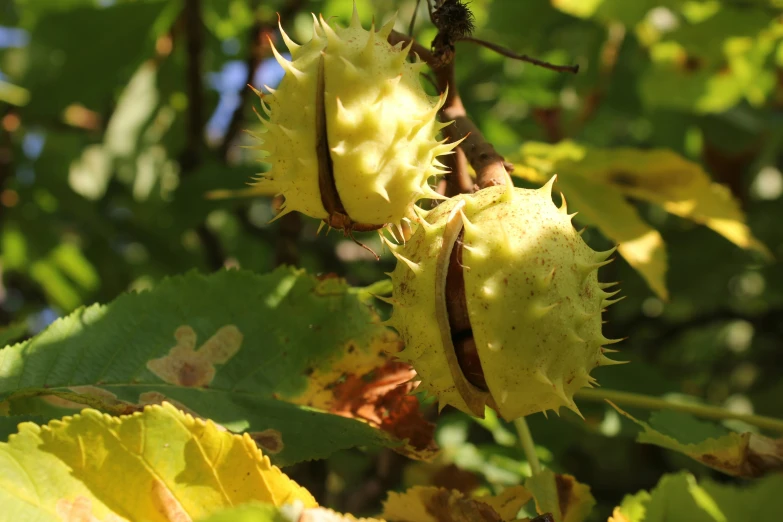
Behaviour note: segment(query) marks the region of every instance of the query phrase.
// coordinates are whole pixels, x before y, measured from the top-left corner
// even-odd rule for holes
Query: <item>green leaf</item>
[[[5,346],[27,335],[28,327],[25,322],[20,321],[9,325],[0,327],[0,346]]]
[[[621,22],[629,26],[633,26],[644,18],[652,8],[663,6],[672,6],[677,4],[679,0],[638,0],[631,2],[624,0],[557,0],[552,3],[556,8],[566,13],[582,18],[595,18],[604,22]]]
[[[746,477],[756,477],[783,470],[783,439],[774,440],[754,433],[739,433],[730,431],[716,424],[698,420],[686,413],[664,410],[651,415],[649,423],[638,420],[612,403],[617,411],[640,426],[642,430],[637,437],[638,442],[652,444],[682,453],[710,467],[731,475]]]
[[[728,5],[721,5],[716,13],[697,23],[692,23],[685,21],[664,37],[668,41],[674,41],[681,45],[689,55],[694,55],[716,61],[722,59],[724,55],[729,52],[732,39],[746,38],[749,42],[761,36],[764,30],[772,25],[769,13],[759,8],[753,8],[749,6],[735,7]]]
[[[754,482],[741,485],[721,484],[708,480],[698,482],[689,472],[664,476],[650,494],[644,491],[625,497],[621,505],[615,509],[608,522],[661,522],[677,520],[692,522],[740,522],[777,520],[783,510],[783,496],[779,495],[783,488],[783,475],[772,475]]]
[[[26,342],[0,350],[0,400],[8,400],[10,414],[38,414],[26,398],[53,394],[56,406],[79,407],[84,404],[115,413],[134,411],[144,405],[168,401],[190,413],[207,417],[236,432],[246,431],[259,442],[274,461],[282,465],[326,456],[340,449],[358,446],[394,445],[392,438],[360,421],[312,409],[310,405],[328,410],[341,405],[334,396],[345,379],[367,375],[387,361],[386,352],[398,350],[398,337],[380,323],[374,311],[340,279],[318,280],[300,270],[281,268],[265,276],[234,270],[204,276],[194,273],[165,280],[152,291],[123,295],[109,305],[84,308],[52,324],[42,333]]]
[[[744,100],[756,107],[761,107],[774,91],[776,81],[774,70],[769,66],[770,58],[781,36],[776,23],[765,10],[746,7],[719,6],[716,12],[697,23],[683,22],[678,28],[664,35],[664,39],[653,43],[649,49],[651,61],[647,66],[637,86],[642,99],[649,108],[663,108],[695,113],[722,113]]]
[[[76,102],[100,113],[111,105],[114,88],[127,82],[146,56],[152,53],[157,20],[171,3],[162,1],[119,3],[110,7],[81,7],[48,13],[42,16],[32,32],[28,56],[29,66],[21,85],[30,91],[31,103],[24,109],[38,116],[59,116],[68,105]]]
[[[278,505],[299,501],[309,508],[318,505],[309,493],[286,476],[263,455],[250,437],[231,434],[210,421],[203,421],[184,414],[169,404],[147,407],[142,413],[115,418],[90,409],[42,427],[29,423],[21,424],[19,433],[10,437],[9,442],[0,444],[0,521],[36,520],[188,520],[209,515],[219,509],[252,501],[268,502]]]

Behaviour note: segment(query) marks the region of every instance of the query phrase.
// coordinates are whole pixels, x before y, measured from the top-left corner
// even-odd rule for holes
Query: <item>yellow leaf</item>
[[[713,182],[701,166],[682,157],[670,150],[653,150],[621,149],[595,150],[589,152],[584,162],[589,162],[589,171],[579,172],[584,176],[601,183],[616,187],[629,196],[659,204],[668,212],[707,226],[742,248],[759,251],[768,258],[772,257],[771,252],[754,237],[745,223],[745,216],[736,200],[726,186]]]
[[[197,522],[289,522],[293,521],[300,522],[385,522],[375,518],[356,518],[349,514],[342,514],[322,507],[306,508],[300,501],[278,507],[269,504],[255,503],[250,503],[223,510],[205,519],[201,519]]]
[[[445,520],[456,522],[504,522],[516,520],[516,513],[533,497],[523,486],[515,486],[508,488],[500,495],[471,498],[464,495],[460,491],[433,487],[416,486],[403,493],[390,493],[384,505],[384,510],[381,517],[391,522],[438,522]]]
[[[483,496],[475,499],[491,506],[500,516],[504,520],[514,520],[520,509],[533,497],[531,492],[526,489],[522,486],[513,486],[506,488],[501,494],[494,496]]]
[[[664,300],[668,299],[665,277],[667,266],[667,257],[666,248],[660,233],[642,220],[633,206],[628,203],[616,188],[599,185],[583,177],[558,177],[557,186],[562,190],[572,211],[578,211],[581,220],[599,228],[606,237],[618,243],[618,251],[634,269],[639,272],[654,292]]]
[[[758,477],[771,473],[783,472],[783,439],[773,439],[750,432],[740,433],[727,431],[724,435],[711,436],[705,435],[708,424],[693,420],[686,427],[687,415],[677,418],[672,413],[666,422],[658,421],[664,426],[676,424],[679,430],[686,431],[692,437],[701,437],[701,442],[683,442],[648,423],[637,419],[611,402],[606,401],[621,414],[643,428],[637,438],[638,442],[649,443],[682,453],[712,468],[731,475],[749,478]],[[700,428],[705,429],[704,433],[696,431]]]
[[[546,469],[529,478],[525,482],[525,487],[529,489],[534,496],[538,513],[552,513],[555,522],[581,522],[585,520],[595,504],[595,500],[590,492],[589,486],[577,482],[573,476],[565,474],[556,474],[550,470]]]
[[[271,464],[248,435],[239,436],[220,429],[213,422],[192,418],[166,403],[129,416],[113,417],[90,409],[44,426],[27,423],[20,424],[19,433],[9,437],[9,442],[0,444],[0,520],[109,520],[186,521],[206,516],[219,509],[252,501],[281,505],[299,500],[307,507],[317,506],[312,496]]]
[[[527,144],[521,149],[524,160],[546,166],[563,177],[577,175],[602,185],[615,187],[625,195],[659,204],[670,213],[706,225],[741,247],[756,250],[771,258],[770,251],[753,236],[745,223],[745,216],[727,187],[712,181],[701,166],[684,158],[673,151],[663,149],[645,150],[628,148],[606,149],[590,149],[571,142],[563,142],[557,145]],[[542,161],[540,155],[546,155],[549,161]]]
[[[555,145],[528,142],[520,150],[520,160],[515,167],[514,175],[538,183],[556,173],[559,177],[558,182],[566,197],[583,219],[595,225],[609,238],[620,243],[618,251],[643,277],[660,298],[667,299],[665,273],[667,265],[666,251],[660,234],[643,221],[633,207],[625,201],[625,196],[658,204],[668,212],[711,228],[742,248],[756,250],[768,258],[772,257],[768,249],[754,237],[745,222],[745,216],[727,187],[714,182],[698,164],[690,161],[669,150],[645,150],[625,148],[611,149],[593,149],[566,140]]]
[[[383,522],[382,520],[373,518],[356,518],[349,514],[343,514],[324,508],[311,508],[303,511],[297,522]]]

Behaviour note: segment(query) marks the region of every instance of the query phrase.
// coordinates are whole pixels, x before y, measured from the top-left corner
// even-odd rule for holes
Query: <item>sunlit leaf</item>
[[[646,16],[652,8],[660,6],[668,6],[676,4],[678,0],[638,0],[630,3],[624,0],[553,0],[552,4],[557,8],[566,13],[583,18],[594,18],[606,22],[621,22],[632,27]]]
[[[269,504],[254,503],[226,509],[196,522],[330,522],[385,522],[375,518],[356,518],[349,514],[342,514],[326,508],[318,507],[306,507],[301,502],[297,502],[279,507]]]
[[[354,417],[372,421],[375,414],[376,425],[431,450],[431,434],[417,435],[417,423],[405,424],[405,418],[429,425],[419,416],[415,398],[406,395],[407,389],[399,379],[376,383],[364,406],[361,398],[340,395],[355,388],[354,382],[370,386],[374,374],[400,346],[395,333],[381,325],[373,309],[340,279],[318,280],[300,270],[282,268],[263,276],[241,271],[223,271],[207,277],[193,273],[164,281],[152,291],[124,295],[108,305],[87,307],[53,323],[49,328],[29,341],[0,350],[0,400],[8,400],[10,414],[41,414],[22,399],[35,396],[56,396],[46,401],[59,408],[77,408],[84,404],[117,414],[168,401],[187,412],[209,418],[234,431],[249,433],[275,462],[284,464],[326,456],[340,449],[363,445],[397,445],[394,438]],[[395,375],[378,373],[380,379]]]
[[[196,522],[290,522],[291,518],[283,514],[289,512],[288,506],[284,506],[283,510],[272,504],[249,503],[240,506],[227,508],[205,518],[200,519]]]
[[[157,72],[155,64],[147,61],[138,68],[119,97],[111,118],[107,123],[104,139],[105,148],[113,155],[120,158],[130,156],[138,147],[144,125],[151,116],[158,103],[158,93],[156,83],[156,76]]]
[[[777,520],[783,509],[783,496],[779,495],[783,488],[783,475],[772,475],[760,480],[743,484],[721,484],[708,480],[698,481],[689,473],[665,475],[651,492],[642,491],[634,495],[627,495],[619,506],[614,511],[608,522],[662,522],[676,520],[692,522],[741,522]]]
[[[756,477],[783,470],[783,439],[773,439],[757,434],[748,432],[742,433],[733,432],[714,424],[698,420],[685,413],[669,411],[654,412],[648,423],[641,421],[612,404],[618,412],[634,422],[642,428],[637,437],[638,442],[652,444],[682,453],[710,467],[731,475],[746,477]]]
[[[206,516],[220,508],[252,501],[260,501],[281,505],[298,500],[311,508],[317,504],[310,494],[287,477],[264,456],[250,437],[231,434],[209,421],[203,421],[184,414],[170,405],[147,407],[144,412],[117,418],[90,409],[42,427],[29,423],[21,424],[19,433],[0,445],[0,495],[3,507],[2,520],[85,520],[89,515],[99,520],[184,520]]]
[[[738,204],[725,186],[713,182],[701,167],[668,150],[608,149],[596,149],[566,141],[555,145],[527,142],[520,151],[522,163],[514,174],[539,183],[547,176],[557,173],[559,186],[569,203],[569,210],[579,212],[580,218],[595,225],[609,238],[620,243],[619,251],[634,268],[639,271],[654,291],[664,299],[668,297],[665,281],[667,257],[664,243],[659,233],[644,222],[632,206],[625,201],[624,197],[636,198],[658,204],[671,213],[706,225],[741,247],[758,251],[769,258],[769,250],[753,236],[745,222],[745,217]]]

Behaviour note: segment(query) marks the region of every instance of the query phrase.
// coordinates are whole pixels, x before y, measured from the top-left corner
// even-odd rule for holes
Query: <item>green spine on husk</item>
[[[260,138],[264,144],[257,147],[268,154],[264,161],[271,164],[269,171],[259,176],[255,183],[261,193],[269,193],[270,189],[286,197],[279,216],[295,211],[320,219],[329,219],[321,198],[317,152],[316,97],[323,94],[328,143],[336,190],[347,215],[353,222],[373,225],[398,224],[403,218],[412,217],[411,206],[422,197],[444,199],[427,184],[431,176],[446,172],[436,157],[450,152],[455,145],[436,140],[439,130],[448,124],[437,122],[436,115],[446,96],[432,97],[424,92],[419,80],[423,62],[407,62],[410,47],[394,46],[386,42],[394,23],[393,19],[378,30],[373,27],[368,31],[362,28],[355,7],[350,27],[331,26],[322,18],[314,19],[312,40],[301,46],[293,42],[280,27],[281,33],[293,59],[289,61],[273,48],[274,56],[285,71],[282,81],[271,94],[262,95],[262,108],[266,115],[265,132]],[[323,58],[323,93],[318,93],[318,69]]]
[[[613,285],[598,283],[597,271],[614,251],[596,252],[589,247],[573,227],[564,201],[559,209],[550,198],[553,180],[537,191],[500,185],[450,199],[422,216],[417,232],[403,245],[389,245],[399,262],[391,275],[394,289],[390,301],[395,308],[388,323],[400,332],[406,347],[398,356],[414,366],[421,382],[420,387],[437,397],[441,408],[447,404],[481,417],[487,404],[509,420],[537,412],[566,407],[579,413],[572,396],[578,389],[596,382],[589,374],[598,365],[618,364],[605,356],[606,345],[616,342],[602,335],[602,313],[617,292],[606,290]],[[466,381],[455,356],[444,304],[437,302],[444,298],[449,258],[461,230],[462,260],[468,316],[488,391],[480,389]]]

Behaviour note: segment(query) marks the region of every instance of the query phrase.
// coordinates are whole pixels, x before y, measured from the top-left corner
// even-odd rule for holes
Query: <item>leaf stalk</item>
[[[513,422],[515,426],[519,437],[519,442],[531,468],[532,475],[536,475],[542,471],[542,468],[535,449],[535,445],[527,423],[524,417],[520,417]]]
[[[730,419],[739,420],[763,429],[783,432],[783,420],[759,415],[737,413],[721,407],[698,404],[692,404],[672,401],[647,395],[606,389],[583,389],[574,394],[576,399],[596,402],[608,400],[623,406],[628,406],[651,410],[669,410],[689,413],[695,416],[717,420],[726,420]]]

